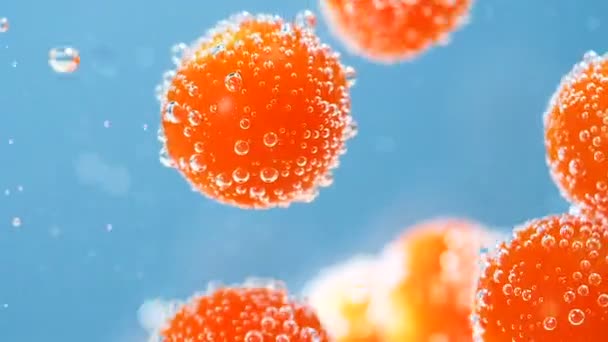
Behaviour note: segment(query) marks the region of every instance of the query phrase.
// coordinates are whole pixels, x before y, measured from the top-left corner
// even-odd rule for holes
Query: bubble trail
[[[480,272],[481,257],[479,251],[495,245],[497,235],[477,223],[469,220],[454,218],[446,218],[427,221],[408,228],[402,236],[388,245],[380,257],[378,274],[377,281],[381,284],[376,287],[372,301],[372,317],[382,328],[386,342],[420,341],[472,341],[472,331],[470,320],[474,300],[476,280]]]
[[[230,287],[221,286],[202,294],[197,294],[186,303],[178,304],[167,304],[164,312],[160,309],[163,305],[157,301],[145,304],[140,311],[140,318],[143,324],[152,329],[151,325],[162,325],[156,328],[158,336],[151,336],[150,341],[179,342],[199,341],[230,342],[240,341],[245,342],[329,342],[327,335],[315,313],[306,303],[297,301],[290,297],[282,284],[275,281],[251,280],[240,286]],[[150,314],[150,310],[161,311],[156,314]]]
[[[607,216],[608,210],[608,58],[589,51],[584,57],[562,80],[552,97],[544,116],[546,158],[552,178],[565,198],[577,207],[579,211],[587,216],[598,217]]]
[[[276,16],[241,13],[219,24],[204,37],[190,46],[181,43],[175,50],[178,69],[166,75],[166,80],[158,89],[163,113],[161,139],[165,146],[161,152],[164,164],[177,168],[194,187],[205,195],[220,202],[243,208],[259,208],[285,207],[294,202],[310,202],[317,196],[318,188],[332,184],[331,170],[338,166],[338,157],[346,151],[345,141],[354,135],[356,127],[350,114],[350,83],[355,71],[340,64],[339,55],[321,42],[307,22],[287,22]]]
[[[373,61],[388,63],[394,63],[414,58],[435,45],[447,43],[449,35],[467,21],[468,15],[472,6],[472,0],[361,0],[357,1],[349,0],[319,0],[325,18],[331,30],[353,53],[363,56]]]
[[[532,220],[515,229],[512,240],[501,243],[495,255],[488,258],[479,282],[474,315],[476,324],[475,334],[485,341],[608,341],[606,325],[608,312],[608,230],[597,221],[590,221],[581,217],[564,214]]]

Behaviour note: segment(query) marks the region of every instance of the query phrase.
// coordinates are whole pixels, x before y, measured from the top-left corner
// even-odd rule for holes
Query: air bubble
[[[235,143],[234,148],[234,150],[237,155],[242,156],[247,155],[249,152],[249,145],[246,141],[240,140],[239,140]]]
[[[571,309],[568,315],[568,320],[571,324],[576,326],[580,325],[584,322],[585,316],[584,312],[582,310],[578,309]]]
[[[501,283],[503,282],[504,272],[501,270],[495,270],[493,273],[493,277],[492,277],[494,282],[497,283]]]
[[[344,70],[344,75],[347,81],[347,83],[349,87],[353,87],[355,85],[356,81],[356,72],[354,68],[349,66],[346,66]]]
[[[49,59],[48,63],[55,72],[60,73],[71,73],[77,70],[79,66],[80,62],[80,58],[78,50],[71,47],[62,47],[58,48],[54,48],[49,51]]]
[[[239,72],[234,72],[232,73],[231,73],[226,76],[224,81],[226,89],[231,92],[236,92],[241,90],[243,81],[241,76]]]
[[[241,129],[249,129],[250,127],[250,120],[246,118],[244,118],[240,120],[239,125]]]
[[[279,334],[281,335],[277,335],[275,339],[275,342],[290,342],[290,338],[285,334]]]
[[[17,228],[21,226],[22,225],[22,221],[20,217],[14,217],[12,220],[12,226]]]
[[[588,277],[588,281],[590,285],[594,286],[598,286],[602,282],[602,278],[600,274],[596,273],[591,273]]]
[[[276,321],[271,317],[264,317],[261,321],[261,326],[264,332],[269,333],[271,333],[276,327]]]
[[[191,170],[196,173],[200,172],[204,172],[207,168],[203,161],[204,157],[200,154],[193,154],[190,158],[189,162]]]
[[[264,337],[262,333],[256,330],[254,330],[247,332],[247,334],[245,336],[245,342],[262,342],[264,341]]]
[[[601,247],[601,242],[598,240],[600,239],[592,238],[588,238],[585,244],[588,250],[599,250]]]
[[[333,177],[333,175],[329,173],[327,173],[319,177],[318,182],[319,180],[319,186],[324,187],[328,187],[332,185],[334,180]]]
[[[568,226],[563,226],[565,227],[560,228],[560,235],[565,238],[568,239],[572,238],[573,234],[574,234],[574,230],[572,227]]]
[[[303,156],[301,156],[296,159],[296,164],[301,167],[304,167],[307,163],[307,158]]]
[[[293,320],[288,320],[283,323],[283,331],[288,334],[290,335],[294,335],[297,332],[298,328],[299,328],[297,323]]]
[[[191,110],[188,115],[188,119],[189,123],[193,126],[198,126],[200,125],[202,121],[202,117],[200,113],[198,111],[194,110]]]
[[[265,134],[263,138],[264,145],[270,148],[276,146],[276,145],[278,142],[278,137],[276,133],[272,132],[269,132]]]
[[[300,332],[300,338],[304,340],[302,341],[309,342],[320,342],[319,332],[315,329],[310,327],[305,327],[307,328],[303,328]]]
[[[224,173],[219,173],[215,178],[215,182],[217,186],[223,189],[225,189],[231,186],[232,185],[232,181],[231,177],[230,177]]]
[[[568,168],[569,172],[572,176],[576,176],[580,174],[581,172],[581,161],[575,158],[570,161]]]
[[[237,183],[244,183],[248,181],[250,177],[250,176],[249,172],[245,169],[241,167],[240,167],[238,168],[237,168],[233,171],[232,176],[233,180]]]
[[[263,182],[268,183],[272,183],[276,181],[278,179],[279,173],[277,169],[269,167],[265,168],[263,168],[260,173],[260,177]]]
[[[603,294],[599,294],[597,298],[597,302],[599,306],[604,308],[608,307],[608,294],[602,293]]]
[[[554,237],[550,235],[547,235],[543,237],[541,241],[542,246],[546,248],[551,248],[555,246],[556,242]]]
[[[544,319],[543,324],[544,329],[550,331],[554,330],[557,326],[557,320],[555,317],[549,316]]]
[[[0,33],[4,33],[8,31],[10,26],[8,19],[5,17],[1,17],[0,20]]]
[[[180,65],[182,60],[186,54],[188,47],[185,43],[177,43],[171,47],[171,56],[172,62],[176,65]]]
[[[346,140],[351,139],[357,135],[358,131],[358,126],[355,122],[351,122],[349,125],[344,128],[343,134],[343,138]]]
[[[564,302],[569,304],[573,302],[576,297],[575,293],[573,291],[569,290],[564,293],[563,298]]]
[[[587,296],[589,294],[589,290],[588,286],[584,285],[580,285],[577,290],[577,293],[582,296]]]
[[[599,151],[595,151],[597,152],[594,152],[594,156],[593,156],[595,161],[598,162],[603,162],[605,160],[605,156],[603,152]]]

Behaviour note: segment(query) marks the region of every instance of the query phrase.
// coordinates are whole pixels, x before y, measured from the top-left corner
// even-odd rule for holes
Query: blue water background
[[[154,0],[0,0],[0,15],[10,18],[11,31],[0,35],[0,190],[9,190],[9,195],[0,194],[0,342],[141,342],[145,337],[137,322],[137,309],[147,298],[185,298],[211,281],[239,282],[251,275],[282,278],[296,291],[321,268],[358,253],[375,252],[411,223],[439,215],[466,216],[507,231],[513,225],[530,218],[568,209],[550,180],[543,155],[542,114],[562,75],[590,49],[605,52],[608,32],[608,2],[599,0],[497,0],[477,1],[469,25],[454,35],[450,45],[435,49],[415,61],[394,66],[376,65],[345,52],[344,61],[357,69],[358,81],[352,92],[353,113],[361,128],[335,175],[336,182],[313,203],[296,205],[287,210],[247,211],[221,206],[193,192],[177,172],[159,165],[156,132],[159,122],[159,107],[153,92],[163,72],[171,68],[169,49],[175,42],[190,42],[221,19],[241,10],[274,13],[290,18],[303,9],[317,10],[316,1],[258,0],[254,1]],[[72,45],[81,51],[82,67],[72,75],[53,74],[46,61],[50,47]],[[340,52],[344,50],[319,19],[319,34]],[[14,216],[22,219],[21,228],[11,226]]]

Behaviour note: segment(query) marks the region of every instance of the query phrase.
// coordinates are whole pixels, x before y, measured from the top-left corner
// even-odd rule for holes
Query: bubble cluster
[[[190,46],[181,43],[174,49],[177,72],[168,72],[163,83],[158,89],[163,114],[160,138],[164,145],[161,155],[165,164],[177,168],[193,186],[204,194],[220,202],[244,208],[268,208],[288,205],[293,202],[308,202],[313,200],[321,187],[330,185],[332,181],[331,170],[338,166],[338,157],[346,151],[345,141],[356,134],[356,127],[350,114],[349,84],[354,76],[354,71],[340,63],[339,56],[326,45],[321,43],[311,27],[312,20],[298,19],[294,22],[287,22],[276,16],[242,13],[220,23],[204,37]]]
[[[309,282],[304,291],[309,300],[312,307],[316,310],[328,333],[337,342],[384,342],[381,332],[370,316],[370,310],[375,284],[382,275],[376,272],[376,256],[357,256],[345,262],[322,270],[320,274]]]
[[[289,297],[286,289],[281,284],[256,281],[237,287],[220,287],[212,290],[208,293],[194,296],[186,303],[175,309],[173,314],[160,330],[159,334],[165,342],[183,342],[187,341],[218,342],[327,342],[328,338],[316,315],[308,305],[298,302]],[[158,324],[155,319],[148,318],[146,321]]]
[[[601,341],[608,340],[608,331],[605,327],[608,315],[608,231],[601,224],[568,214],[563,214],[533,220],[516,229],[511,241],[501,243],[495,254],[488,258],[478,285],[475,310],[476,334],[485,341]]]
[[[418,224],[406,230],[405,234],[386,248],[380,259],[379,274],[388,278],[383,280],[385,288],[376,290],[380,294],[385,294],[384,298],[375,298],[372,316],[381,325],[386,336],[385,341],[393,342],[412,341],[472,341],[472,332],[470,318],[477,277],[479,273],[480,250],[496,243],[496,237],[475,222],[459,219],[437,219]]]
[[[472,4],[472,0],[358,0],[319,0],[325,16],[330,27],[336,36],[347,45],[351,51],[375,61],[390,63],[397,62],[415,57],[435,44],[447,42],[448,35],[466,21],[467,16]]]
[[[80,64],[80,58],[79,51],[72,47],[60,47],[58,48],[52,48],[49,52],[49,59],[48,63],[55,73],[71,73],[77,70]]]
[[[562,80],[551,100],[544,117],[546,156],[552,177],[560,189],[564,197],[580,208],[581,212],[595,216],[608,214],[608,60],[606,56],[599,56],[593,52],[588,52],[580,63],[576,65]]]

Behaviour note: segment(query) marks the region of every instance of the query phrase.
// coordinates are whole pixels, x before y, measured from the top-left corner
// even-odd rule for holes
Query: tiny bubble
[[[8,19],[5,17],[1,17],[0,20],[0,33],[4,33],[8,31],[10,26]]]
[[[80,60],[79,51],[71,47],[61,47],[59,48],[52,48],[49,52],[49,59],[48,63],[55,72],[60,73],[70,73],[75,71],[79,68]]]
[[[225,86],[228,91],[232,92],[236,92],[241,90],[243,81],[241,76],[238,72],[234,72],[229,74],[225,77]]]
[[[568,321],[573,325],[577,326],[582,324],[585,318],[585,315],[583,311],[575,308],[575,309],[570,310],[569,314],[568,315]]]
[[[548,316],[550,317],[546,317],[543,322],[543,326],[545,330],[551,331],[555,329],[557,325],[557,319],[554,317]]]

